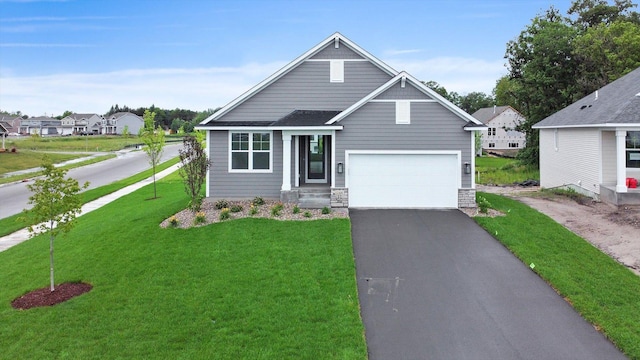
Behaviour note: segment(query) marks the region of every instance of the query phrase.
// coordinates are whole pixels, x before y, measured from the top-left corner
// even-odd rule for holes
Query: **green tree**
[[[140,136],[142,141],[146,145],[142,148],[148,156],[150,165],[152,166],[154,191],[154,199],[157,198],[156,175],[156,168],[161,159],[165,143],[165,135],[163,129],[159,126],[154,129],[154,119],[156,114],[152,111],[146,110],[143,116],[145,125]]]
[[[561,16],[553,6],[545,14],[535,17],[530,25],[525,28],[516,39],[508,42],[505,57],[508,63],[509,77],[514,83],[511,89],[514,96],[520,104],[520,110],[527,119],[516,129],[526,134],[527,147],[519,152],[518,156],[525,164],[538,165],[538,132],[533,130],[532,126],[542,119],[567,106],[575,100],[576,88],[574,77],[578,67],[574,60],[572,44],[578,34],[577,30],[571,26],[568,18]]]
[[[185,121],[179,118],[174,118],[171,123],[170,128],[174,133],[177,133],[180,128],[185,125]]]
[[[179,150],[179,154],[182,165],[180,169],[180,174],[184,182],[186,192],[190,199],[188,206],[194,213],[200,211],[203,199],[202,194],[202,186],[206,179],[207,172],[211,164],[207,157],[202,145],[202,141],[193,136],[189,135],[183,138],[183,148]]]
[[[65,177],[67,170],[55,167],[46,157],[42,166],[44,170],[43,177],[36,179],[33,184],[26,185],[32,193],[27,204],[34,205],[31,209],[23,211],[24,216],[32,223],[38,224],[28,227],[31,237],[41,233],[49,233],[50,280],[50,291],[55,291],[54,270],[54,240],[59,234],[68,232],[74,227],[76,218],[81,212],[82,203],[81,190],[89,186],[86,182],[81,188],[77,180]]]
[[[128,125],[123,126],[122,135],[126,138],[128,138],[130,135],[130,133]]]
[[[518,88],[518,83],[510,78],[508,75],[506,75],[497,80],[495,88],[493,90],[493,94],[495,101],[496,105],[501,106],[510,106],[517,110],[524,108],[517,97],[520,92]]]
[[[619,20],[640,23],[638,13],[630,10],[630,9],[638,6],[630,0],[614,0],[614,5],[605,0],[576,0],[572,2],[571,6],[568,10],[568,14],[575,16],[574,24],[579,27],[585,29],[591,27],[599,26],[603,24],[607,25]]]
[[[495,101],[493,96],[486,94],[482,92],[472,92],[465,95],[461,95],[456,105],[468,113],[471,114],[478,110],[482,108],[489,107],[495,105]]]

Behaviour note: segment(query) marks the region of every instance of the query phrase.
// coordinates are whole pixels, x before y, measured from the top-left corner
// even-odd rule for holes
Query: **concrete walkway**
[[[153,176],[100,198],[85,204],[82,207],[80,216],[90,212],[99,208],[117,199],[133,192],[153,182]],[[28,229],[25,228],[3,237],[0,237],[0,252],[29,239],[30,235]],[[179,169],[182,163],[178,163],[156,174],[156,180],[163,178]]]

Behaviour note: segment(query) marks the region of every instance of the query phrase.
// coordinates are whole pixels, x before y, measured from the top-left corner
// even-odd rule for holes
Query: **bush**
[[[325,207],[322,208],[321,213],[327,215],[325,214],[329,214],[331,213],[331,209],[330,208],[325,206]]]
[[[219,220],[223,221],[229,219],[230,217],[230,209],[228,208],[223,208],[219,215]]]
[[[261,197],[255,197],[252,201],[252,205],[258,206],[263,205],[264,205],[265,202],[263,198]]]
[[[195,218],[194,220],[195,224],[202,224],[206,222],[206,217],[205,213],[200,211],[196,213]]]
[[[169,218],[169,223],[171,227],[177,227],[179,225],[179,221],[175,215]]]
[[[275,217],[280,216],[284,206],[282,203],[277,203],[271,207],[271,215]]]
[[[482,196],[478,196],[476,201],[478,205],[479,209],[480,212],[484,214],[488,213],[488,209],[492,207],[492,206],[488,200],[484,197]]]
[[[300,213],[300,209],[297,205],[293,207],[292,212],[294,214],[298,214]]]
[[[305,218],[311,218],[312,215],[309,211],[305,211],[303,215]]]
[[[241,212],[243,209],[243,207],[239,205],[233,205],[230,207],[230,211],[233,213]]]
[[[216,201],[215,205],[214,205],[216,209],[220,210],[229,207],[229,204],[227,200],[222,199],[217,201]]]
[[[249,211],[249,215],[252,216],[257,214],[258,212],[258,210],[256,206],[252,204]]]

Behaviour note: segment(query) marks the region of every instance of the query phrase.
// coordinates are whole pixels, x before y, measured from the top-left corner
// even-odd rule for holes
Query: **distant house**
[[[62,127],[61,120],[45,116],[41,116],[39,117],[33,117],[26,119],[21,120],[19,129],[19,133],[23,134],[44,136],[51,135],[62,135]]]
[[[310,206],[321,206],[364,208],[454,208],[475,206],[474,147],[475,131],[485,129],[484,125],[406,72],[393,69],[339,33],[336,32],[200,123],[195,129],[206,130],[207,152],[213,164],[207,175],[206,195],[212,199],[252,198],[257,196]]]
[[[103,120],[102,116],[95,114],[80,114],[74,113],[62,119],[61,122],[63,135],[78,134],[85,134],[91,131],[90,129],[94,124],[99,123]]]
[[[616,205],[633,204],[640,204],[640,189],[628,188],[627,178],[640,179],[640,67],[633,71],[541,121],[532,128],[540,130],[540,168],[541,186],[545,188],[568,187]]]
[[[516,127],[526,119],[521,114],[510,106],[496,106],[479,109],[471,115],[487,126],[487,130],[482,131],[482,149],[487,151],[496,150],[513,150],[525,147],[526,142],[524,133],[515,130]]]
[[[20,125],[22,118],[17,116],[1,115],[0,116],[0,120],[4,125],[8,133],[19,133],[20,129]]]
[[[135,114],[128,112],[118,112],[104,118],[101,123],[101,134],[122,134],[126,126],[129,134],[137,134],[140,129],[144,127],[144,122],[143,118]]]

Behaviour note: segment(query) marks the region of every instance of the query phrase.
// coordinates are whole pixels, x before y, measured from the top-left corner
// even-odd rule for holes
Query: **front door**
[[[327,183],[327,160],[328,156],[326,149],[326,136],[322,135],[311,135],[305,137],[305,159],[306,157],[305,166],[305,183]]]

